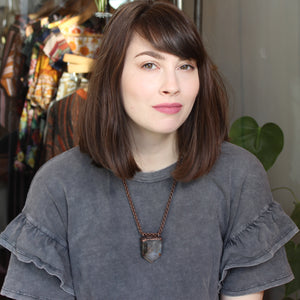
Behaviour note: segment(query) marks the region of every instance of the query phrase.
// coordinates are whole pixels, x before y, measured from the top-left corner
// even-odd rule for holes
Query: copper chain
[[[164,228],[168,214],[170,206],[172,200],[176,185],[176,181],[174,178],[171,190],[167,204],[162,218],[159,230],[157,233],[147,233],[143,232],[142,228],[135,209],[132,199],[130,195],[128,187],[126,182],[125,179],[122,179],[125,190],[129,203],[132,213],[136,223],[136,225],[140,234],[144,237],[151,238],[160,237]]]

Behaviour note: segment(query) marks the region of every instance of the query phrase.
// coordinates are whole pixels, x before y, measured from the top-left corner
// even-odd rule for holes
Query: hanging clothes
[[[59,29],[60,28],[54,27],[51,31],[50,35],[44,43],[43,50],[45,54],[49,57],[49,64],[55,69],[61,71],[64,69],[65,64],[64,64],[62,59],[65,53],[72,53],[70,46],[64,36]]]
[[[39,153],[39,149],[41,146],[42,139],[42,135],[45,125],[45,116],[44,112],[41,108],[32,106],[31,102],[26,100],[20,121],[19,132],[19,139],[17,145],[17,155],[14,166],[18,170],[23,171],[28,166],[33,169],[35,168]]]
[[[87,84],[83,78],[74,85],[71,80],[60,83],[60,79],[67,66],[62,57],[67,53],[74,53],[91,57],[97,52],[100,41],[99,29],[87,21],[84,26],[79,25],[89,19],[93,13],[94,1],[76,1],[64,0],[57,8],[54,2],[47,2],[43,5],[48,10],[36,16],[34,21],[31,15],[24,19],[19,17],[6,33],[6,41],[2,54],[0,76],[0,178],[7,185],[7,207],[6,222],[10,221],[22,210],[33,177],[37,169],[45,160],[41,158],[47,111],[50,104],[56,99],[57,89],[61,85],[61,97],[69,96],[61,102],[56,103],[50,110],[51,114],[48,124],[49,129],[45,146],[48,159],[77,143],[76,123],[81,106],[87,96],[84,90],[73,93],[79,88]],[[66,38],[58,26],[71,19],[82,12],[84,17],[77,18],[80,22],[65,27]],[[6,265],[0,263],[0,275],[6,271]],[[83,33],[83,37],[77,36]],[[4,253],[0,253],[2,259]]]
[[[72,73],[64,72],[60,78],[57,92],[55,101],[58,101],[72,94],[77,90],[80,88],[88,88],[88,81],[84,76],[83,74],[76,74]],[[52,103],[51,102],[50,107]]]
[[[93,28],[88,26],[93,24],[88,21],[81,25],[75,24],[68,27],[64,26],[59,27],[62,33],[65,38],[71,49],[73,54],[81,55],[87,57],[94,58],[99,48],[101,42],[102,34],[98,32]]]
[[[13,42],[9,50],[7,57],[5,57],[5,62],[3,70],[1,73],[1,83],[2,87],[6,90],[7,95],[12,97],[17,94],[17,85],[18,87],[17,81],[19,78],[20,68],[22,60],[21,58],[22,40],[20,33],[17,28],[12,27],[10,31],[14,36],[10,36],[13,38]]]
[[[30,44],[33,39],[35,42],[31,54],[30,66],[28,76],[28,81],[29,87],[19,126],[19,137],[17,146],[16,159],[14,165],[17,170],[36,169],[38,160],[40,155],[40,150],[42,142],[42,136],[44,128],[47,108],[54,97],[55,97],[59,79],[62,72],[52,67],[50,63],[50,57],[45,54],[43,49],[51,36],[51,31],[47,28],[38,28],[38,31],[32,33],[36,37],[30,37]]]
[[[0,148],[1,164],[6,166],[1,173],[1,178],[5,179],[5,181],[10,182],[10,180],[12,169],[12,163],[15,150],[15,146],[17,138],[17,132],[20,118],[24,102],[25,95],[27,91],[27,86],[24,78],[27,71],[24,65],[25,58],[22,52],[22,42],[24,34],[25,22],[22,18],[17,18],[16,23],[10,26],[6,35],[6,41],[3,52],[0,75]]]
[[[55,10],[55,15],[48,13],[42,19],[25,19],[20,27],[20,21],[9,30],[6,39],[1,67],[0,86],[0,150],[4,149],[5,157],[0,153],[0,163],[9,165],[10,174],[3,174],[4,178],[8,178],[8,190],[9,206],[8,221],[14,218],[22,208],[33,176],[42,163],[51,157],[77,144],[78,140],[76,133],[75,126],[80,107],[86,96],[75,91],[87,84],[85,77],[77,73],[74,80],[74,74],[66,73],[67,65],[63,60],[64,54],[74,54],[86,57],[93,58],[97,53],[102,39],[103,24],[93,16],[95,5],[93,0],[82,12],[78,8],[75,14],[66,10],[61,16],[59,10]],[[64,111],[65,123],[60,115],[59,119],[53,115],[62,113]],[[58,103],[50,108],[51,103],[62,98],[62,102]],[[47,136],[45,136],[45,124],[48,124]],[[48,109],[51,117],[47,122]],[[48,133],[54,138],[50,142]],[[64,131],[64,124],[68,130]],[[10,142],[6,144],[7,138]]]
[[[61,72],[53,68],[50,64],[50,58],[40,49],[37,60],[36,64],[34,77],[33,82],[29,87],[28,93],[26,98],[30,101],[32,106],[41,108],[42,110],[46,110],[53,99],[55,97],[59,79],[61,75]]]
[[[22,53],[22,26],[25,26],[20,22],[16,23],[10,27],[6,36],[6,43],[3,52],[3,54],[0,75],[0,123],[1,127],[0,134],[0,139],[4,135],[17,130],[20,116],[21,114],[24,101],[24,95],[27,90],[27,86],[24,81],[24,77],[27,71],[24,67],[24,62],[25,58]]]
[[[86,90],[81,88],[74,93],[59,101],[52,102],[49,108],[46,128],[47,128],[43,150],[43,163],[55,156],[67,150],[72,148],[78,144],[79,138],[77,129],[76,124],[77,126],[80,111],[87,97],[87,93]]]
[[[5,166],[1,175],[1,180],[6,183],[7,191],[7,221],[11,220],[20,210],[23,206],[28,188],[28,183],[33,177],[29,174],[16,174],[14,170],[14,159],[18,137],[19,122],[24,104],[25,97],[28,89],[27,80],[28,66],[26,63],[26,56],[24,55],[22,47],[25,35],[25,29],[27,20],[19,17],[13,25],[11,25],[5,37],[6,41],[3,52],[0,77],[0,154],[1,166]]]
[[[40,164],[38,161],[40,156],[40,152],[42,148],[43,128],[46,116],[46,112],[51,102],[55,99],[61,99],[65,94],[56,96],[57,90],[61,91],[60,85],[65,85],[65,78],[61,80],[64,66],[63,57],[66,53],[78,54],[87,57],[94,57],[98,50],[100,45],[102,34],[97,32],[95,28],[91,27],[92,23],[88,20],[82,24],[72,23],[66,17],[60,22],[56,22],[40,28],[33,26],[33,37],[28,38],[31,44],[33,39],[34,41],[31,56],[30,66],[28,76],[28,81],[29,89],[26,98],[27,103],[24,107],[20,123],[19,138],[16,157],[15,166],[18,170],[23,170],[27,168],[36,169]],[[30,129],[29,126],[36,126]],[[71,17],[70,20],[75,20]]]

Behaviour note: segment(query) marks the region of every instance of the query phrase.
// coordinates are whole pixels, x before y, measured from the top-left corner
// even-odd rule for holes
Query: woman
[[[227,142],[227,98],[223,84],[207,55],[194,25],[174,6],[164,3],[145,1],[137,1],[122,6],[114,15],[107,28],[91,80],[88,98],[80,127],[80,146],[56,157],[41,168],[33,181],[24,210],[1,235],[1,244],[12,252],[11,261],[2,294],[17,299],[188,299],[214,300],[218,299],[255,300],[262,299],[263,290],[291,281],[293,277],[287,262],[283,246],[297,231],[296,226],[284,213],[278,204],[273,202],[266,175],[261,165],[251,154]]]

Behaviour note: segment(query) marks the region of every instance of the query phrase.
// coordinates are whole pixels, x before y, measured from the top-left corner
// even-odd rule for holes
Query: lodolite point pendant
[[[128,187],[125,179],[122,179],[123,183],[129,204],[136,224],[138,230],[141,236],[140,240],[141,242],[141,256],[150,263],[152,263],[158,259],[162,254],[162,240],[161,235],[163,231],[168,214],[171,202],[175,189],[177,181],[174,178],[171,190],[165,210],[162,219],[159,229],[157,233],[147,233],[143,232],[142,228],[135,210],[133,202],[129,193]]]
[[[150,238],[142,237],[141,240],[141,253],[143,258],[149,262],[152,263],[158,259],[161,256],[162,252],[162,238],[160,237]]]

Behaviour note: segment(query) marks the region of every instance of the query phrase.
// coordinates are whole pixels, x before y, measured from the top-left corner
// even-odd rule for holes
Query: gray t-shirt
[[[139,236],[122,182],[108,170],[96,167],[88,156],[74,148],[56,157],[44,165],[36,175],[32,183],[24,210],[1,234],[0,243],[13,253],[3,289],[2,294],[15,299],[140,299],[179,300],[186,299],[217,300],[220,293],[235,296],[257,292],[291,281],[293,276],[287,261],[283,245],[299,230],[273,199],[265,171],[253,155],[242,149],[229,143],[224,143],[220,157],[209,174],[191,182],[177,184],[163,234],[163,255],[152,264],[141,258]],[[144,232],[157,232],[161,221],[172,183],[171,173],[175,165],[159,171],[148,173],[138,173],[132,180],[128,180],[129,190]]]

